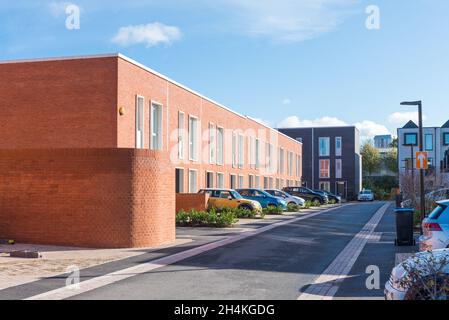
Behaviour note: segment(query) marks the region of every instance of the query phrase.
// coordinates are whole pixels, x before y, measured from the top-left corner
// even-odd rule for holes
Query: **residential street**
[[[280,219],[281,226],[202,252],[192,257],[170,264],[171,255],[231,237],[238,237],[245,233],[226,230],[178,228],[178,237],[193,240],[186,244],[95,267],[81,271],[81,281],[88,280],[97,283],[92,287],[81,285],[79,290],[57,289],[64,286],[66,275],[0,291],[0,299],[22,299],[26,298],[47,299],[65,298],[70,299],[329,299],[348,299],[383,298],[383,287],[395,262],[397,252],[411,253],[415,248],[394,248],[394,224],[393,205],[385,202],[349,204],[308,217],[288,220]],[[368,276],[366,269],[370,264],[380,268],[380,289],[368,290],[365,283]],[[145,270],[137,268],[164,257],[168,258]],[[97,278],[109,273],[126,274],[122,281],[112,276]],[[254,230],[258,231],[264,224],[254,225]],[[335,282],[340,277],[343,281]]]

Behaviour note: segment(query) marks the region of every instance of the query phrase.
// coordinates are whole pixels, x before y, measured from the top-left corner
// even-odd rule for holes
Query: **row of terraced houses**
[[[175,225],[176,195],[184,193],[192,194],[205,187],[232,188],[242,187],[279,188],[301,184],[302,177],[302,143],[276,130],[238,113],[120,54],[112,55],[0,62],[0,102],[3,120],[0,129],[0,238],[10,238],[23,242],[100,247],[136,247],[160,245],[173,242],[175,238]]]

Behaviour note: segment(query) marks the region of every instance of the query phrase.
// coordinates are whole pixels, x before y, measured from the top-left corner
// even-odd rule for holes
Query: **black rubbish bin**
[[[413,230],[414,216],[414,208],[398,208],[395,210],[396,218],[396,234],[395,245],[400,246],[411,246],[415,245],[414,234]]]

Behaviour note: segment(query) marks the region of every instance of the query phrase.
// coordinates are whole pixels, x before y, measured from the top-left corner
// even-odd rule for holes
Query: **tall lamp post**
[[[419,128],[419,151],[422,152],[424,151],[423,135],[423,131],[422,108],[422,101],[410,101],[406,102],[402,102],[401,105],[406,106],[418,106]],[[420,215],[421,221],[424,220],[425,216],[425,199],[424,176],[424,170],[420,168]],[[422,227],[421,229],[421,235],[422,233]]]

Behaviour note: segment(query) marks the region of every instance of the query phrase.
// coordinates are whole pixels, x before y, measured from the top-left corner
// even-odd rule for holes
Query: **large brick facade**
[[[168,160],[166,155],[148,150],[122,149],[47,149],[7,150],[0,150],[0,238],[12,238],[19,242],[53,244],[92,247],[143,247],[169,243],[175,240],[174,214],[175,208],[175,195],[173,191],[174,177],[172,168],[167,164]]]
[[[0,237],[12,237],[19,241],[29,241],[43,243],[109,247],[155,245],[174,241],[175,189],[181,189],[180,193],[193,192],[204,187],[280,187],[300,183],[302,172],[302,144],[289,137],[246,116],[241,115],[122,55],[101,56],[24,61],[0,62],[0,104],[2,115],[0,149],[4,156],[0,165],[2,181],[0,200]],[[151,148],[152,126],[151,108],[155,104],[161,107],[160,148]],[[219,128],[224,131],[223,162],[210,161],[210,153],[218,153],[217,149],[211,152],[209,128],[214,132],[215,145]],[[136,152],[136,102],[138,97],[143,98],[143,149]],[[190,157],[189,121],[192,117],[198,121],[198,157]],[[182,159],[178,156],[179,114],[185,115],[184,128],[186,132],[181,145],[185,152]],[[234,139],[239,139],[238,164],[234,162],[237,157]],[[175,167],[178,174],[175,180]]]

